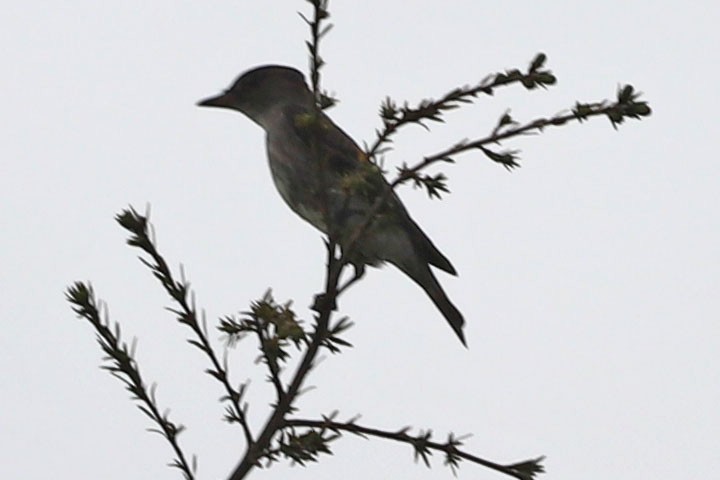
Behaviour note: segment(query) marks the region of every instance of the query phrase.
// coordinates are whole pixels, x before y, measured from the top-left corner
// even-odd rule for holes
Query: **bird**
[[[356,143],[318,107],[315,96],[308,86],[302,73],[295,68],[279,65],[266,65],[251,69],[241,74],[228,89],[217,95],[198,102],[198,106],[228,109],[241,112],[265,131],[267,157],[273,181],[284,202],[299,216],[326,235],[336,240],[342,251],[348,250],[348,262],[355,268],[355,275],[342,289],[363,276],[366,265],[377,267],[387,262],[395,266],[423,289],[447,321],[463,345],[467,347],[463,329],[465,321],[462,314],[450,300],[432,271],[431,266],[456,276],[455,268],[411,217],[400,199],[385,178],[381,170]],[[377,202],[375,214],[368,222],[368,216]],[[363,228],[361,235],[355,233]]]

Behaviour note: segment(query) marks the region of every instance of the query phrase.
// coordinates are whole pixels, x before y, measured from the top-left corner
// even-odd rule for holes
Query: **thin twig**
[[[119,324],[115,323],[114,332],[110,327],[110,322],[106,311],[104,317],[99,312],[101,303],[96,299],[92,286],[77,282],[67,289],[66,297],[69,302],[74,305],[73,310],[79,317],[84,318],[90,322],[97,332],[97,340],[106,355],[106,360],[111,363],[103,368],[122,381],[135,400],[139,402],[138,408],[159,426],[159,430],[151,429],[163,436],[170,444],[177,458],[169,465],[181,470],[186,480],[194,480],[195,460],[193,455],[193,467],[189,464],[179,444],[177,436],[185,429],[182,425],[176,424],[169,419],[167,413],[163,414],[155,398],[153,385],[149,392],[143,380],[132,349],[121,341]]]
[[[269,377],[275,388],[278,404],[286,394],[280,378],[280,370],[276,360],[269,355],[265,346],[269,339],[265,336],[263,327],[258,320],[255,320],[256,326],[256,332],[257,334],[261,352],[269,371]]]
[[[376,131],[376,138],[372,146],[366,149],[368,157],[373,158],[381,152],[381,146],[392,142],[391,138],[401,127],[411,124],[418,124],[424,126],[423,120],[443,122],[442,116],[444,112],[458,108],[461,104],[470,103],[480,94],[492,96],[496,88],[520,83],[530,90],[555,84],[556,79],[551,71],[542,69],[547,57],[541,52],[531,62],[526,74],[517,69],[513,69],[488,76],[476,85],[459,87],[451,91],[438,100],[422,100],[417,107],[410,107],[406,104],[398,109],[394,102],[388,98],[383,103],[380,114],[384,123],[382,131]]]
[[[121,226],[133,234],[126,242],[130,245],[139,248],[151,257],[151,262],[140,257],[141,262],[148,267],[179,306],[180,310],[169,309],[178,316],[178,321],[189,326],[198,339],[187,341],[201,350],[210,358],[213,368],[205,371],[222,383],[227,393],[225,398],[231,403],[234,416],[242,427],[248,447],[253,443],[253,437],[244,411],[241,405],[242,393],[234,389],[230,383],[226,368],[222,365],[207,337],[207,333],[198,321],[195,305],[188,304],[189,285],[186,281],[180,282],[175,280],[165,260],[159,253],[148,232],[148,219],[138,214],[134,209],[129,208],[115,218]]]
[[[533,476],[526,471],[518,471],[517,465],[527,465],[527,461],[508,465],[503,465],[471,454],[457,449],[458,442],[452,442],[442,443],[429,440],[422,434],[418,436],[409,435],[406,428],[396,432],[392,432],[359,425],[353,422],[346,423],[333,421],[327,418],[323,420],[292,419],[286,420],[286,426],[291,427],[324,428],[339,432],[343,431],[360,435],[387,439],[409,444],[418,449],[418,441],[423,442],[420,447],[443,452],[447,455],[455,456],[522,480],[527,480]],[[539,463],[543,457],[536,460],[529,460],[537,465],[532,473],[541,473],[545,471]]]

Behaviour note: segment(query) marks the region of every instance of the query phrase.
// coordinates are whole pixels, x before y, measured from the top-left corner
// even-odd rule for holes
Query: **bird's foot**
[[[319,312],[327,310],[332,311],[336,311],[337,309],[336,298],[352,285],[363,277],[365,272],[365,268],[364,264],[354,265],[354,275],[344,284],[337,289],[335,295],[329,296],[325,293],[317,294],[311,307],[312,310]]]
[[[365,264],[354,265],[354,273],[353,277],[349,279],[349,280],[338,289],[338,296],[342,293],[355,283],[364,277],[365,271]]]

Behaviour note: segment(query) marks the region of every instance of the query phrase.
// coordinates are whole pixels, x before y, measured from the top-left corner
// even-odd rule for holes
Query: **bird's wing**
[[[315,140],[310,135],[311,130],[306,122],[311,118],[312,112],[307,108],[300,106],[288,106],[286,114],[294,119],[293,123],[297,136],[310,146],[312,140],[319,142],[316,146],[320,155],[324,155],[330,169],[339,174],[351,174],[355,172],[369,172],[368,167],[373,166],[371,172],[373,184],[377,185],[377,195],[382,194],[389,185],[379,169],[374,167],[367,156],[354,140],[322,112],[320,116],[320,122],[321,134],[315,135]],[[394,216],[400,220],[422,258],[430,264],[453,275],[457,274],[451,263],[439,250],[410,216],[397,194],[393,191],[387,206],[393,211]]]
[[[317,130],[313,129],[313,112],[310,108],[300,105],[289,105],[284,108],[284,113],[291,122],[296,136],[310,148],[316,148],[318,153],[324,156],[324,160],[328,162],[328,166],[332,171],[343,174],[358,170],[363,164],[368,162],[367,156],[346,133],[330,120],[324,113],[320,113],[318,120]]]

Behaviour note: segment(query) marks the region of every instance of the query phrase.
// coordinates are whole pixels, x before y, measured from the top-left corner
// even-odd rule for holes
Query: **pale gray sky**
[[[474,152],[445,167],[453,194],[440,203],[408,188],[399,191],[413,215],[458,269],[461,277],[439,276],[449,295],[466,316],[469,350],[464,350],[423,292],[395,269],[370,270],[367,279],[342,299],[341,310],[357,323],[347,337],[356,346],[341,356],[327,357],[309,381],[318,387],[300,400],[304,417],[340,409],[344,419],[361,412],[363,424],[391,429],[410,425],[438,432],[472,433],[467,450],[504,463],[547,454],[548,479],[708,478],[720,470],[720,380],[718,164],[713,139],[717,136],[718,2],[708,1],[515,2],[498,4],[468,0],[393,2],[367,0],[331,3],[335,28],[323,43],[324,85],[343,101],[329,114],[358,141],[372,139],[379,103],[387,95],[414,102],[503,69],[524,65],[541,50],[560,82],[548,91],[528,92],[513,86],[447,117],[447,124],[401,132],[388,165],[415,161],[460,139],[484,136],[508,107],[519,121],[551,115],[575,103],[611,97],[620,83],[634,83],[655,108],[652,118],[623,125],[617,133],[603,118],[506,144],[522,150],[522,168],[510,174]],[[172,452],[128,399],[119,382],[98,368],[101,354],[89,325],[73,317],[62,290],[74,280],[91,280],[127,339],[138,337],[138,355],[145,378],[159,382],[158,399],[188,430],[180,438],[187,451],[199,454],[199,479],[222,479],[235,467],[243,448],[241,429],[222,423],[221,388],[205,374],[206,360],[183,341],[188,335],[163,308],[169,301],[129,247],[112,217],[129,203],[141,209],[150,202],[160,248],[174,267],[182,262],[209,320],[242,310],[271,285],[278,300],[292,298],[301,316],[322,282],[324,254],[320,234],[292,214],[274,190],[264,156],[262,131],[239,114],[196,108],[195,102],[226,87],[240,72],[259,64],[280,63],[306,69],[306,28],[295,12],[310,10],[302,0],[266,2],[17,2],[3,6],[2,90],[0,184],[2,216],[0,294],[5,316],[0,345],[0,463],[3,478],[172,479],[179,474],[165,466]],[[348,437],[335,444],[336,455],[306,469],[280,466],[253,474],[259,478],[451,478],[438,456],[433,471],[414,463],[408,446]],[[256,429],[264,422],[271,393],[261,368],[248,366],[244,355],[230,357],[236,382],[251,378],[251,419]],[[465,462],[459,478],[500,478]]]

